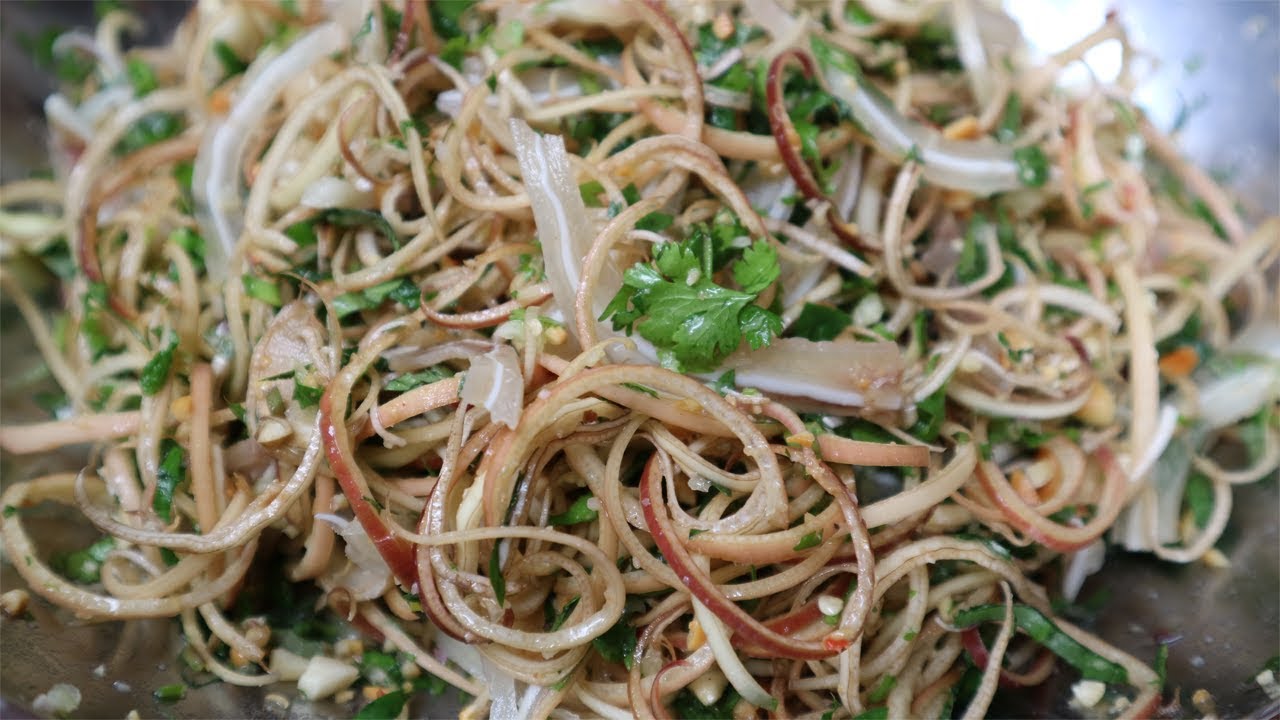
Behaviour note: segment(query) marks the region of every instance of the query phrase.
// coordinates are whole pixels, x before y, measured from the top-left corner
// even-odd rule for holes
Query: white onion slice
[[[514,429],[520,418],[523,402],[523,377],[521,373],[519,357],[510,345],[501,344],[495,346],[490,352],[473,359],[460,393],[463,400],[474,405],[486,408],[493,420]]]
[[[692,598],[693,611],[706,636],[707,644],[711,647],[718,666],[730,683],[744,699],[756,706],[771,709],[777,706],[777,702],[764,687],[759,684],[747,669],[733,647],[723,622],[699,600]]]
[[[391,572],[386,562],[372,542],[361,524],[330,513],[316,513],[315,519],[329,524],[344,541],[344,554],[353,565],[337,578],[338,583],[351,592],[357,600],[369,600],[379,597],[386,591],[391,579]]]
[[[1100,570],[1104,565],[1106,553],[1106,543],[1101,539],[1097,539],[1082,549],[1070,555],[1067,559],[1062,582],[1062,592],[1065,599],[1069,601],[1075,601],[1086,578]]]
[[[753,387],[768,393],[806,397],[838,405],[896,410],[904,406],[900,382],[903,362],[899,346],[890,342],[864,342],[848,339],[819,342],[796,338],[778,338],[766,347],[754,351],[734,353],[724,365],[735,370],[736,384],[741,387]]]
[[[866,87],[848,72],[829,63],[819,61],[819,70],[829,91],[849,106],[855,118],[870,135],[880,151],[900,162],[915,150],[921,161],[923,177],[935,185],[968,191],[982,196],[1023,188],[1011,147],[998,144],[991,140],[955,141],[945,139],[937,131],[903,117],[893,108],[891,103],[873,88]]]
[[[337,177],[325,176],[317,179],[303,190],[300,200],[301,205],[317,209],[338,208],[372,209],[376,207],[377,201],[372,191],[359,189],[353,183]]]
[[[193,187],[196,203],[196,215],[205,238],[217,241],[208,243],[207,251],[211,256],[207,264],[212,280],[224,280],[227,261],[234,249],[243,228],[243,201],[240,180],[240,167],[250,134],[258,128],[285,85],[307,72],[314,64],[348,47],[348,33],[335,23],[329,22],[318,26],[299,39],[281,54],[266,61],[264,66],[250,70],[248,84],[243,88],[227,116],[207,133],[194,163]]]

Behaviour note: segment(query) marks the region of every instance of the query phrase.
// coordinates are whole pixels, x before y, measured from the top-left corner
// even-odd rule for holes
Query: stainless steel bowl
[[[1202,165],[1229,177],[1249,215],[1280,212],[1280,2],[1173,2],[1162,0],[1014,0],[1008,4],[1033,42],[1046,52],[1065,45],[1096,25],[1110,6],[1117,7],[1139,45],[1161,60],[1138,97],[1160,126],[1169,127],[1184,110],[1192,113],[1180,140],[1190,156]],[[1229,532],[1218,545],[1232,563],[1227,569],[1165,564],[1146,556],[1112,550],[1104,571],[1087,582],[1081,598],[1109,597],[1098,610],[1092,626],[1112,642],[1142,659],[1154,659],[1158,639],[1179,638],[1169,646],[1169,686],[1181,689],[1183,713],[1191,717],[1190,696],[1197,688],[1210,691],[1222,717],[1278,717],[1280,704],[1270,702],[1252,678],[1280,649],[1280,533],[1277,526],[1280,491],[1273,478],[1238,489]],[[352,707],[294,701],[286,710],[263,702],[267,691],[218,684],[190,690],[182,701],[170,704],[152,699],[153,689],[182,679],[176,665],[179,646],[172,622],[80,625],[35,600],[29,619],[2,621],[0,636],[0,717],[21,717],[37,695],[61,680],[77,684],[83,695],[78,717],[121,717],[136,708],[142,716],[191,717],[326,717],[351,715]],[[0,1],[0,178],[11,181],[45,165],[41,106],[49,82],[20,48],[18,38],[50,26],[87,25],[93,21],[90,2],[37,3]],[[0,416],[7,422],[38,416],[32,399],[39,365],[24,327],[11,304],[0,303]],[[1003,702],[992,710],[1009,717],[1057,717],[1067,714],[1067,676],[1057,676],[1043,686]],[[0,457],[0,481],[6,483],[58,468],[74,468],[80,460],[74,452],[39,458]],[[78,536],[55,517],[34,517],[32,530],[53,549],[82,547],[93,535]],[[142,11],[152,35],[161,34],[182,16],[183,3],[151,2]],[[444,717],[456,714],[456,703],[414,706],[417,716]],[[7,561],[0,569],[0,590],[22,585]],[[1100,74],[1111,61],[1103,50],[1089,58]]]

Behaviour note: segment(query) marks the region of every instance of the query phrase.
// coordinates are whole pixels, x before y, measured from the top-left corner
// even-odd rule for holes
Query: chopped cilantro
[[[565,512],[552,515],[547,519],[551,526],[564,526],[595,521],[598,516],[598,511],[591,508],[590,504],[594,497],[591,493],[587,492],[576,499]]]
[[[420,386],[430,384],[454,375],[454,370],[444,365],[436,365],[422,371],[402,374],[390,381],[384,386],[384,390],[391,392],[404,392]]]
[[[849,314],[831,306],[812,303],[806,303],[790,329],[790,333],[794,336],[816,341],[826,341],[835,339],[842,332],[851,325],[852,320]]]
[[[251,297],[276,307],[280,307],[283,303],[279,287],[276,283],[250,274],[242,275],[243,288],[246,294]]]
[[[166,523],[171,522],[173,497],[178,486],[185,481],[187,471],[185,454],[181,447],[171,439],[165,439],[162,444],[162,460],[157,472],[157,482],[152,504],[157,516]]]
[[[134,90],[135,96],[140,97],[147,95],[158,87],[158,82],[153,68],[143,61],[137,58],[129,58],[126,64],[126,74],[130,83]]]
[[[139,378],[140,387],[143,394],[147,396],[155,395],[164,385],[168,379],[177,342],[176,338],[166,347],[155,354],[141,370]]]
[[[1042,187],[1049,177],[1049,165],[1048,160],[1043,151],[1037,146],[1032,145],[1016,149],[1013,153],[1013,157],[1018,169],[1018,179],[1024,185],[1030,187]]]

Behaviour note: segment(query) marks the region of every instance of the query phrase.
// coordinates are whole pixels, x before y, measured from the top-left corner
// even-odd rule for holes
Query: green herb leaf
[[[617,623],[602,635],[592,641],[594,649],[607,661],[623,664],[629,670],[634,662],[633,656],[637,641],[635,629],[630,622],[632,613],[624,613]]]
[[[203,274],[206,268],[205,261],[205,241],[203,237],[189,228],[184,227],[173,231],[169,236],[169,242],[179,245],[192,259],[193,266],[198,274]]]
[[[735,717],[734,710],[740,700],[740,695],[731,687],[727,687],[717,701],[711,705],[704,705],[693,692],[686,688],[675,694],[670,701],[670,707],[681,720],[724,720]]]
[[[501,541],[495,541],[489,560],[488,569],[488,576],[494,591],[495,597],[497,602],[500,607],[504,605],[506,592],[505,579],[502,575],[500,553]]]
[[[656,232],[660,232],[666,229],[672,225],[674,221],[674,217],[669,214],[655,211],[648,214],[638,220],[635,227],[640,230],[644,230]]]
[[[804,535],[794,546],[792,550],[799,551],[818,546],[822,543],[822,535],[821,531],[814,531]]]
[[[1018,168],[1018,176],[1023,185],[1030,187],[1042,187],[1049,177],[1049,167],[1048,160],[1043,151],[1037,146],[1033,145],[1016,149],[1013,154],[1013,158]]]
[[[1214,493],[1212,482],[1203,474],[1197,472],[1191,474],[1187,479],[1184,495],[1184,501],[1197,527],[1202,529],[1207,526],[1214,509]]]
[[[442,38],[446,40],[458,37],[464,34],[460,24],[463,15],[475,4],[475,0],[434,0],[428,4],[433,30]]]
[[[276,307],[280,307],[283,303],[279,287],[275,282],[246,273],[242,278],[243,287],[246,294],[251,297]]]
[[[770,243],[759,240],[743,251],[742,259],[735,263],[732,270],[735,281],[744,292],[757,294],[767,288],[778,278],[780,271],[776,249]]]
[[[186,693],[187,685],[180,683],[165,685],[152,692],[155,699],[164,702],[175,702],[184,698]]]
[[[868,694],[867,699],[868,703],[878,703],[884,701],[896,685],[896,676],[892,674],[886,674]]]
[[[224,74],[224,79],[236,76],[244,72],[247,68],[248,64],[238,56],[234,49],[224,41],[218,40],[213,43],[214,54],[222,67]]]
[[[602,207],[599,198],[605,193],[605,189],[599,181],[591,180],[579,186],[580,194],[584,203],[588,207]]]
[[[598,517],[598,511],[591,508],[590,504],[594,497],[591,493],[587,492],[576,499],[565,512],[550,516],[548,522],[553,526],[563,526],[595,521]]]
[[[397,690],[381,696],[373,700],[360,709],[354,717],[358,720],[393,720],[397,718],[409,700],[409,696],[403,690]]]
[[[848,327],[853,323],[849,314],[831,306],[811,303],[806,303],[803,307],[801,312],[790,328],[791,335],[815,341],[827,341],[835,339]]]
[[[303,408],[316,406],[319,402],[324,392],[323,388],[308,385],[303,382],[303,377],[300,371],[295,371],[294,377],[293,394],[293,399]]]
[[[337,227],[350,229],[355,228],[370,227],[388,239],[397,251],[400,247],[400,239],[385,217],[379,212],[367,210],[348,208],[329,208],[318,214],[315,218],[315,222],[325,223]]]
[[[154,355],[141,370],[139,378],[140,388],[144,396],[154,396],[162,388],[169,378],[174,352],[177,346],[176,338],[165,348]]]
[[[1015,604],[1013,610],[1014,618],[1018,628],[1078,670],[1084,678],[1109,683],[1126,683],[1129,677],[1125,668],[1097,654],[1061,631],[1050,619],[1038,610],[1027,605]],[[988,604],[957,612],[952,622],[958,628],[967,628],[985,622],[999,622],[1004,618],[1005,608],[1003,604]]]
[[[1023,119],[1022,103],[1019,93],[1013,92],[1007,98],[1000,123],[996,128],[995,136],[998,141],[1006,143],[1013,141],[1021,130]]]
[[[398,376],[384,386],[384,390],[391,392],[404,392],[420,386],[430,384],[454,376],[454,371],[446,365],[436,365],[425,370],[413,373],[406,373]]]
[[[575,596],[566,603],[554,617],[549,626],[549,632],[554,632],[561,628],[570,616],[580,601],[581,596]]]
[[[186,457],[183,449],[172,440],[166,438],[162,444],[162,460],[157,472],[157,482],[152,504],[157,516],[166,523],[171,522],[173,497],[178,486],[186,480]]]
[[[166,139],[176,136],[182,131],[184,123],[180,114],[165,112],[154,112],[143,116],[131,124],[113,150],[119,155],[127,155]]]
[[[691,228],[684,242],[666,243],[656,248],[653,262],[634,265],[625,272],[623,286],[606,307],[600,319],[612,319],[615,330],[637,331],[659,348],[661,362],[667,367],[693,373],[711,371],[745,339],[754,349],[768,344],[781,330],[781,321],[776,314],[753,305],[759,292],[736,291],[714,283],[712,274],[732,261],[734,273],[745,287],[762,290],[777,278],[776,251],[765,242],[744,248],[736,242],[746,234],[731,212],[718,216],[711,228],[701,224]],[[628,186],[623,195],[635,194],[633,186]]]
[[[889,714],[887,706],[876,706],[868,709],[853,718],[852,720],[888,720]]]
[[[736,386],[736,374],[735,370],[731,369],[726,371],[716,378],[711,384],[711,388],[721,395],[723,395],[730,391],[734,390]]]
[[[129,58],[126,63],[126,75],[134,91],[136,97],[143,97],[158,88],[158,81],[152,67],[138,58]]]

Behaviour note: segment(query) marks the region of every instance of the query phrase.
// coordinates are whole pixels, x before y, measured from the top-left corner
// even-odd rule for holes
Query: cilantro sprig
[[[659,245],[651,262],[634,265],[625,272],[622,287],[602,313],[601,320],[612,319],[614,330],[634,331],[657,346],[663,366],[686,372],[707,372],[713,370],[745,340],[753,350],[768,345],[782,330],[781,318],[775,313],[756,304],[759,295],[777,279],[779,272],[777,252],[766,240],[743,245],[736,218],[717,218],[716,227],[694,226],[684,241]],[[730,288],[715,281],[720,270],[738,288]]]

